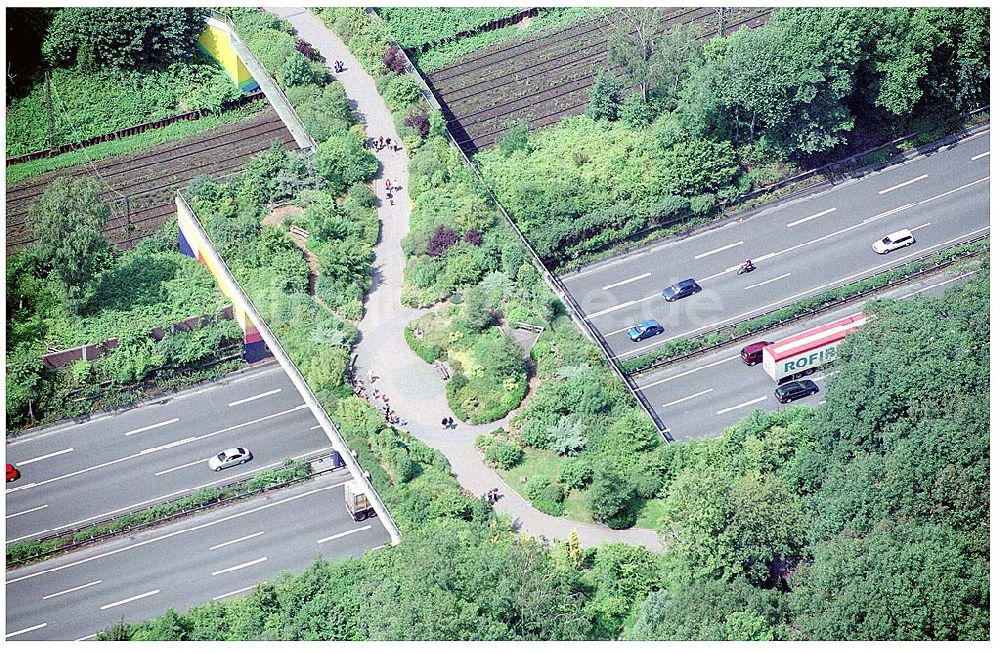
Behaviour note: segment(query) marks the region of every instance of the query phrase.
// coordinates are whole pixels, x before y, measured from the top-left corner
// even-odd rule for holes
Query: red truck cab
[[[751,366],[759,364],[763,361],[763,351],[765,347],[773,343],[770,341],[758,341],[744,346],[740,352],[742,361],[746,365]]]

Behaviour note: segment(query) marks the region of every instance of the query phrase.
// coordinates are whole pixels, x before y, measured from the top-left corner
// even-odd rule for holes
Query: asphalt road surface
[[[197,604],[243,595],[261,582],[274,579],[280,571],[300,572],[319,556],[334,559],[357,556],[388,543],[390,537],[377,518],[355,523],[345,507],[342,486],[351,477],[346,470],[338,470],[309,482],[205,513],[127,538],[121,538],[6,573],[6,640],[84,640],[123,619],[130,624],[158,616],[170,608],[183,611]]]
[[[745,345],[758,340],[775,341],[862,311],[870,297],[828,312],[823,315],[739,341],[733,345],[681,363],[638,376],[634,380],[675,440],[680,441],[721,434],[724,430],[756,409],[775,410],[783,406],[774,397],[775,382],[765,372],[762,365],[746,366],[740,358],[740,350]],[[879,295],[883,298],[904,298],[922,294],[940,294],[947,288],[968,278],[974,271],[964,270],[926,277],[913,283],[899,286]],[[820,389],[819,393],[784,405],[817,405],[824,401],[826,383],[836,372],[835,365],[805,377],[816,382]]]
[[[989,131],[971,137],[950,147],[800,200],[769,208],[753,216],[594,265],[564,277],[563,282],[620,361],[647,352],[666,341],[708,331],[873,274],[989,231]],[[880,256],[872,250],[872,243],[890,233],[905,228],[912,230],[916,244]],[[669,304],[660,296],[664,286],[692,277],[703,287],[700,292]],[[655,318],[666,329],[665,333],[634,344],[627,336],[628,327]],[[758,267],[753,273],[737,275],[738,264],[749,257]]]
[[[102,417],[77,425],[57,427],[21,436],[6,446],[6,459],[20,468],[22,478],[6,487],[6,543],[74,528],[186,495],[198,489],[247,478],[267,468],[279,467],[284,459],[331,451],[330,442],[280,366],[276,365],[229,377],[221,383],[190,391],[116,415]],[[228,447],[248,447],[254,456],[250,462],[215,473],[209,469],[207,459]]]

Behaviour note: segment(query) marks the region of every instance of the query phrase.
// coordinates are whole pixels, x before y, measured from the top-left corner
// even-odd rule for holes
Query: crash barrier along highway
[[[529,254],[534,265],[550,288],[569,310],[569,315],[573,321],[590,340],[602,351],[605,361],[625,386],[633,398],[646,412],[662,437],[668,441],[674,440],[659,417],[631,379],[614,363],[612,352],[602,337],[584,317],[582,310],[565,287],[560,279],[550,272],[536,251],[510,216],[481,175],[478,169],[455,140],[450,131],[446,130],[449,141],[459,154],[463,163],[473,174],[503,217],[506,224],[514,233],[522,245]],[[423,77],[412,63],[402,47],[392,40],[390,45],[395,47],[404,58],[406,71],[419,83],[422,95],[431,107],[440,112],[443,109]],[[382,25],[386,24],[370,6],[364,9],[371,19]]]
[[[258,311],[239,285],[226,264],[217,253],[197,217],[179,190],[175,197],[182,250],[185,243],[190,249],[189,254],[203,263],[213,273],[222,292],[232,300],[236,316],[239,321],[255,331],[285,371],[330,440],[333,447],[346,464],[354,478],[365,493],[390,536],[392,544],[399,544],[401,536],[387,509],[368,479],[367,474],[357,462],[347,444],[313,393],[296,367],[261,317]]]

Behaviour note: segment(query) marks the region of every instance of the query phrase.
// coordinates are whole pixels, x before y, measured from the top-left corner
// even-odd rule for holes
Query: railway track
[[[593,78],[593,69],[607,60],[606,18],[599,17],[551,33],[542,38],[506,45],[440,69],[428,75],[428,82],[441,104],[448,127],[461,147],[470,154],[496,143],[512,125],[524,122],[531,131],[553,124],[565,117],[584,112]],[[713,8],[668,9],[658,34],[679,25],[704,24],[714,20],[717,14]],[[728,35],[743,26],[755,27],[763,24],[772,10],[744,8],[728,20],[723,30]],[[705,27],[701,38],[708,38],[718,32],[715,24]],[[620,70],[613,68],[609,72],[620,75]]]
[[[272,109],[250,119],[156,149],[109,159],[90,165],[82,165],[27,180],[8,187],[6,223],[7,253],[35,242],[29,226],[28,209],[41,195],[48,183],[59,177],[88,177],[100,179],[103,189],[101,196],[112,207],[113,215],[104,233],[113,244],[124,249],[134,246],[141,239],[155,232],[174,212],[173,193],[200,174],[223,175],[237,171],[254,156],[270,147],[275,140],[280,141],[286,149],[295,149],[295,140]]]

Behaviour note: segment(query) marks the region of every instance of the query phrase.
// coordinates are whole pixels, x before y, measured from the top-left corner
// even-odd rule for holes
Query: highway
[[[677,442],[707,436],[720,435],[724,430],[756,409],[775,410],[782,407],[773,394],[776,384],[765,372],[762,365],[746,366],[740,358],[740,349],[748,343],[760,340],[775,341],[861,311],[864,305],[875,297],[869,297],[829,311],[820,316],[802,321],[749,338],[687,361],[632,378]],[[905,298],[923,294],[940,294],[947,288],[966,279],[973,271],[952,268],[940,274],[929,276],[878,294],[880,298]],[[818,405],[823,401],[827,382],[836,374],[836,365],[805,377],[816,382],[820,389],[820,393],[784,405]]]
[[[355,523],[344,505],[342,484],[350,478],[347,470],[338,470],[309,482],[207,512],[128,538],[119,538],[41,563],[6,573],[6,640],[73,640],[90,638],[122,618],[131,624],[160,615],[170,607],[182,611],[198,604],[245,594],[261,581],[272,580],[282,571],[300,572],[319,556],[334,559],[357,556],[388,543],[390,538],[377,518]]]
[[[649,351],[668,340],[689,336],[744,319],[870,275],[989,231],[989,131],[984,131],[954,145],[798,200],[767,208],[747,218],[710,227],[686,238],[670,240],[599,263],[562,277],[563,282],[620,361]],[[912,230],[916,244],[882,256],[874,253],[870,245],[889,233],[906,228]],[[669,304],[661,297],[663,287],[692,276],[703,290]],[[628,340],[628,327],[653,318],[666,328],[665,333],[635,344]],[[758,267],[750,274],[736,275],[740,262],[750,257]]]
[[[6,487],[6,542],[10,543],[78,527],[150,505],[180,497],[199,489],[249,477],[263,470],[280,466],[284,459],[331,451],[329,440],[280,366],[276,365],[238,375],[118,414],[99,417],[80,424],[54,427],[27,434],[7,443],[6,458],[20,469],[22,478]],[[249,448],[255,457],[250,462],[218,472],[210,471],[206,459],[224,449],[237,446]]]

